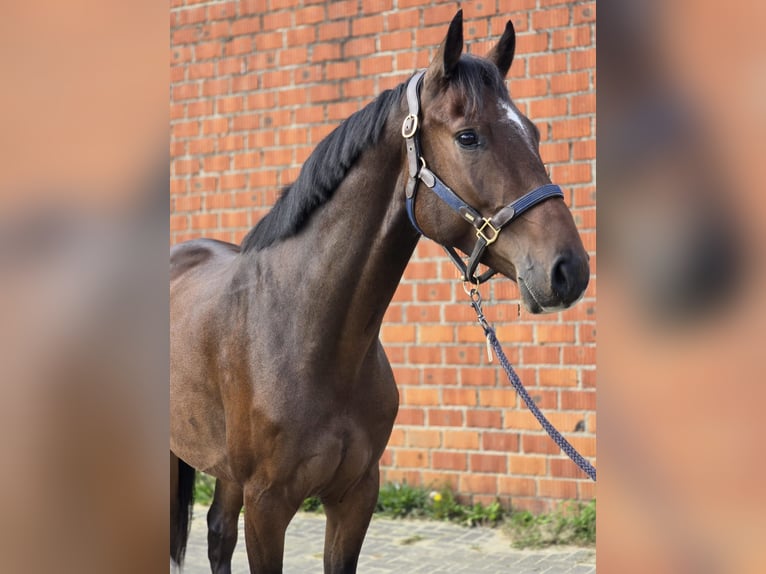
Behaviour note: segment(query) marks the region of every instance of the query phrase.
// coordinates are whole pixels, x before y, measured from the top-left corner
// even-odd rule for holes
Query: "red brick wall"
[[[289,0],[245,0],[238,2],[171,0],[171,242],[203,236],[238,242],[272,205],[280,188],[294,180],[301,165],[318,142],[342,120],[384,90],[404,81],[416,68],[426,66],[456,10],[456,4],[422,0],[355,0],[328,2]],[[498,497],[507,504],[539,510],[558,499],[594,497],[595,487],[563,456],[519,401],[497,365],[487,363],[483,336],[451,265],[437,245],[422,239],[385,318],[382,336],[401,390],[400,413],[382,464],[383,480],[452,486],[467,499],[486,502]],[[485,54],[511,18],[518,33],[516,56],[508,83],[514,100],[537,124],[542,134],[541,152],[554,181],[563,187],[591,257],[594,276],[585,298],[573,310],[536,317],[518,309],[518,290],[511,281],[495,279],[484,291],[488,315],[519,374],[548,417],[587,458],[595,459],[595,222],[595,3],[557,0],[483,0],[463,3],[468,51]],[[582,421],[585,431],[571,432]]]

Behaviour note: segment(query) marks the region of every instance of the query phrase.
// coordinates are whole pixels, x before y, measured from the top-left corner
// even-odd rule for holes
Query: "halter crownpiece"
[[[474,275],[480,259],[487,247],[495,242],[502,228],[539,203],[553,197],[565,198],[560,186],[552,184],[543,185],[529,192],[501,209],[493,216],[489,218],[484,217],[475,209],[466,203],[435,174],[428,167],[420,152],[419,123],[419,93],[425,71],[421,70],[412,76],[407,85],[406,92],[408,111],[402,126],[402,134],[407,148],[409,178],[405,187],[407,213],[413,226],[418,233],[425,235],[417,223],[415,213],[415,202],[418,184],[420,180],[441,199],[476,229],[477,242],[466,264],[451,246],[442,245],[462,274],[462,280],[478,284],[484,282],[496,273],[492,268],[480,275]]]

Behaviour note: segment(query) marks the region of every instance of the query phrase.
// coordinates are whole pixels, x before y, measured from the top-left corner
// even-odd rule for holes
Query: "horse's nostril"
[[[565,303],[570,303],[576,299],[581,293],[584,288],[578,272],[579,267],[576,259],[567,255],[561,255],[556,260],[553,265],[551,272],[551,286],[554,293]]]

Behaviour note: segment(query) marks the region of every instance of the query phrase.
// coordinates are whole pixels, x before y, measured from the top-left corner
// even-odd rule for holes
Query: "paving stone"
[[[358,570],[359,574],[571,574],[596,574],[595,551],[590,549],[550,549],[534,551],[513,549],[508,540],[499,530],[479,527],[470,529],[459,525],[431,521],[397,520],[374,517],[370,525],[360,557]],[[286,535],[284,574],[323,574],[324,515],[299,513],[292,521]],[[205,516],[208,508],[197,507],[194,514],[183,574],[206,574],[210,572],[207,558],[206,525]],[[249,574],[244,541],[243,524],[240,518],[240,536],[232,564],[232,574]]]

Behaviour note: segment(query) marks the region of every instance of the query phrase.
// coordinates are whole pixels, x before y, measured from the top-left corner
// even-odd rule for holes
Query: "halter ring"
[[[402,135],[405,139],[409,139],[414,136],[417,131],[418,127],[418,119],[417,115],[410,114],[405,117],[403,122],[402,129]]]
[[[477,230],[476,236],[486,242],[486,245],[490,245],[495,242],[499,234],[500,229],[494,227],[491,222],[488,218],[483,218],[483,224]],[[487,236],[484,231],[488,227],[492,233],[491,237]]]

